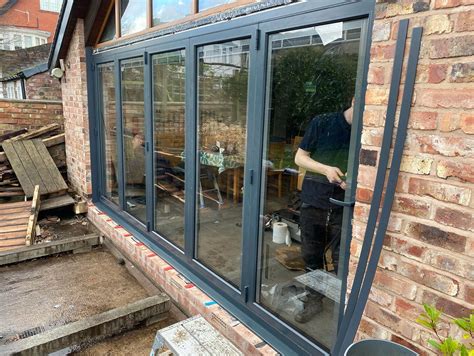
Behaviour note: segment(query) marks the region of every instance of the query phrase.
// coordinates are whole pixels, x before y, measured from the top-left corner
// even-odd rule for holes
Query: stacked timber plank
[[[32,200],[28,201],[0,204],[0,251],[21,247],[22,246],[34,244],[36,236],[36,226],[40,205],[39,185],[34,188]]]
[[[64,133],[59,132],[60,128],[59,124],[51,124],[36,130],[19,129],[0,136],[0,198],[7,197],[25,196],[24,190],[4,150],[4,145],[9,143],[26,140],[39,138],[50,153],[46,156],[51,156],[57,168],[61,170],[65,169],[66,165],[64,141]],[[29,196],[31,197],[31,187],[30,192]]]

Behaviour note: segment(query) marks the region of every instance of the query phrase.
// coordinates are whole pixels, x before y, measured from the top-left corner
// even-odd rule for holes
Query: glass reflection
[[[201,11],[214,7],[225,4],[227,4],[235,2],[235,0],[199,0],[199,11]]]
[[[249,40],[239,40],[218,44],[208,45],[198,48],[199,67],[198,76],[198,154],[199,160],[198,165],[199,175],[197,199],[199,212],[197,226],[198,231],[197,252],[198,258],[228,281],[236,286],[240,286],[242,232],[243,182],[243,173],[245,166],[247,110],[247,96],[249,61]]]
[[[146,27],[146,0],[121,0],[121,35],[123,36],[135,33],[145,29]]]
[[[189,15],[192,13],[192,8],[193,0],[153,0],[153,26],[179,19]]]
[[[98,65],[100,96],[100,106],[104,140],[105,171],[104,182],[104,195],[110,200],[117,204],[119,203],[118,199],[117,168],[117,149],[115,95],[114,68],[114,63],[108,63],[106,64]]]
[[[185,50],[153,55],[154,115],[155,155],[155,198],[156,203],[155,210],[155,229],[162,235],[180,247],[184,249],[184,203],[185,163],[184,159],[185,141]]]
[[[338,273],[343,208],[330,203],[329,198],[344,200],[352,118],[352,101],[356,81],[360,31],[360,22],[349,22],[278,33],[270,36],[268,61],[267,104],[264,161],[264,175],[262,187],[262,219],[260,238],[260,287],[259,302],[271,311],[307,335],[329,348],[337,333],[337,327],[342,278]]]
[[[145,151],[144,142],[145,138],[144,129],[144,68],[142,59],[121,60],[122,113],[123,126],[124,164],[125,175],[124,179],[125,189],[126,210],[144,223],[146,219],[145,159]]]

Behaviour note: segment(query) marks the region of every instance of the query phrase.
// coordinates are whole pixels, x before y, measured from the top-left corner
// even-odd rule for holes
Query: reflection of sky
[[[192,0],[153,0],[153,25],[157,25],[161,23],[169,22],[186,16],[191,14],[192,4]]]
[[[200,11],[217,6],[219,5],[231,3],[235,1],[236,0],[199,0],[199,9]]]
[[[122,35],[138,32],[146,28],[146,0],[122,0],[121,3],[122,14],[121,21],[121,29]]]

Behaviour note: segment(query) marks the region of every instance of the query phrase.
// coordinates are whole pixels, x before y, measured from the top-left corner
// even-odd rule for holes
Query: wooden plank
[[[4,209],[9,208],[23,206],[29,207],[30,205],[31,204],[27,201],[18,201],[20,202],[5,203],[1,204],[0,207],[0,211]]]
[[[6,141],[9,142],[23,140],[28,139],[35,138],[49,132],[51,132],[55,130],[60,128],[60,124],[55,123],[45,126],[44,126],[39,129],[31,131],[28,132],[18,136],[16,136]]]
[[[65,143],[65,133],[61,133],[61,134],[56,135],[42,140],[46,147],[51,147],[60,144]]]
[[[5,209],[0,210],[0,216],[5,217],[3,216],[10,215],[20,214],[24,212],[29,212],[29,207],[15,207],[11,208]]]
[[[33,195],[34,190],[34,186],[30,179],[21,159],[17,152],[15,147],[14,142],[4,142],[3,145],[4,150],[12,167],[13,168],[20,183],[26,195],[30,197]]]
[[[35,186],[38,185],[40,186],[40,193],[45,194],[49,193],[48,188],[49,184],[46,180],[44,181],[39,171],[37,170],[36,165],[30,155],[29,149],[33,148],[25,146],[26,141],[19,141],[13,143],[17,153],[20,158],[28,176],[30,181],[34,185],[32,193],[27,197],[32,197],[34,193]]]
[[[14,214],[4,215],[0,215],[0,219],[3,221],[9,221],[21,218],[27,220],[28,217],[29,219],[29,211],[25,211],[25,212]],[[26,222],[25,223],[26,225]]]
[[[51,174],[49,170],[43,162],[43,160],[36,148],[32,140],[27,140],[22,142],[26,151],[30,157],[31,161],[35,168],[43,185],[39,187],[41,187],[41,193],[43,194],[60,191],[61,189],[56,183],[56,181]],[[33,179],[30,177],[31,181]]]
[[[26,133],[29,130],[26,128],[22,128],[20,129],[6,133],[2,135],[0,135],[0,143],[4,141],[13,137]]]
[[[63,133],[42,140],[46,147],[51,147],[65,142],[65,134]],[[2,152],[0,154],[0,163],[7,161],[6,153]]]
[[[25,227],[23,231],[17,232],[13,232],[3,233],[1,236],[0,243],[5,240],[7,240],[15,238],[22,238],[23,240],[23,245],[25,245],[24,241],[26,234],[27,226],[25,221]]]
[[[37,150],[40,156],[43,160],[44,164],[48,169],[52,178],[55,182],[58,189],[57,191],[65,190],[65,191],[69,188],[60,173],[48,151],[44,144],[41,140],[33,140],[33,143]],[[49,193],[53,193],[52,191]]]
[[[3,218],[0,222],[0,229],[4,227],[6,227],[20,225],[21,223],[22,227],[25,223],[26,219],[25,217],[21,218],[17,218],[9,220],[3,220]],[[29,215],[28,216],[29,218]]]
[[[26,236],[26,245],[31,245],[35,243],[36,233],[36,224],[39,211],[40,207],[40,199],[39,186],[35,186],[35,189],[32,201],[31,212],[31,214],[28,221],[28,224]]]
[[[40,211],[48,210],[71,205],[75,203],[75,201],[72,197],[67,194],[65,194],[65,195],[44,200],[41,203]]]
[[[19,222],[21,223],[16,225],[10,226],[6,226],[0,227],[0,236],[3,236],[4,233],[19,232],[21,232],[25,230],[25,220]]]
[[[0,251],[2,251],[14,249],[24,246],[24,239],[22,238],[17,238],[19,239],[12,240],[8,243],[2,244],[0,240]]]
[[[0,192],[0,197],[14,197],[23,196],[26,194],[22,191],[8,191],[6,192]]]

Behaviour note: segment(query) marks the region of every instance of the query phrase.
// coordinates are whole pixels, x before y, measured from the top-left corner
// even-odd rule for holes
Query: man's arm
[[[344,176],[344,173],[337,167],[328,166],[314,160],[310,156],[310,152],[304,150],[299,148],[295,156],[295,164],[302,168],[312,172],[318,173],[326,176],[329,182],[336,184],[339,184],[342,189],[346,189],[346,183],[340,178]]]

